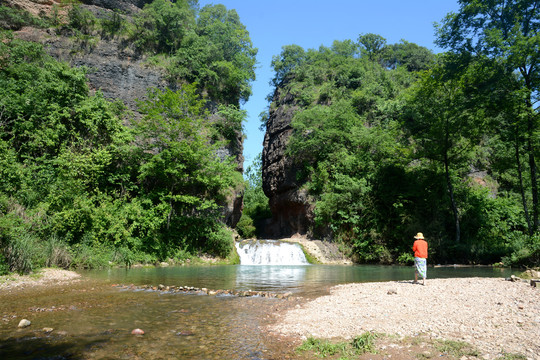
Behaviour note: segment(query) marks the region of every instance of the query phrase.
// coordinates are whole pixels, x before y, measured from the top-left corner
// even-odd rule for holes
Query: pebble
[[[520,282],[509,283],[500,278],[470,278],[466,279],[433,279],[426,288],[412,286],[411,283],[397,282],[364,283],[340,285],[333,288],[330,295],[320,297],[288,310],[276,324],[269,326],[269,330],[283,336],[299,334],[310,334],[317,333],[324,338],[357,336],[359,326],[363,329],[371,328],[378,332],[403,336],[412,336],[418,332],[436,338],[452,340],[461,339],[478,348],[481,353],[491,359],[496,358],[501,348],[507,353],[524,354],[540,354],[540,346],[537,340],[540,326],[540,293],[537,288],[533,288]],[[391,296],[386,295],[395,288],[398,293]],[[422,314],[421,318],[416,315],[419,310]]]
[[[49,327],[46,327],[41,330],[46,333],[52,333],[50,332],[54,331],[54,329]]]
[[[180,331],[175,333],[177,334],[175,335],[180,336],[193,336],[194,334],[193,332],[187,331]]]
[[[18,327],[21,328],[25,328],[31,325],[31,322],[30,321],[26,319],[23,319],[19,322]]]
[[[227,290],[213,290],[205,288],[200,288],[184,286],[167,286],[163,284],[159,284],[158,286],[146,285],[141,285],[137,286],[133,285],[127,285],[115,284],[112,286],[122,289],[137,290],[156,291],[176,293],[186,293],[200,295],[227,296],[250,297],[257,297],[274,298],[287,300],[293,297],[293,292],[279,293],[275,293],[264,291],[255,291],[249,290],[245,291]]]
[[[133,329],[131,333],[133,335],[144,335],[145,332],[141,329],[137,328],[135,329]]]

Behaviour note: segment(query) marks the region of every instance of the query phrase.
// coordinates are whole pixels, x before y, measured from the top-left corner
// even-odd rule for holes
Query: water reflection
[[[268,291],[283,291],[296,290],[302,287],[300,285],[305,283],[307,269],[311,266],[280,266],[270,265],[266,266],[256,265],[242,265],[237,267],[236,278],[236,289],[243,290]]]
[[[158,285],[158,284],[216,289],[246,290],[280,292],[290,292],[304,294],[310,294],[325,293],[330,286],[354,282],[391,281],[410,280],[414,278],[414,268],[407,266],[389,266],[363,265],[357,266],[323,265],[225,265],[223,266],[202,266],[125,269],[113,269],[97,271],[85,271],[82,275],[114,283],[144,285]],[[508,277],[516,272],[509,269],[503,269],[487,267],[444,267],[438,268],[428,267],[428,279],[438,278],[465,277]]]

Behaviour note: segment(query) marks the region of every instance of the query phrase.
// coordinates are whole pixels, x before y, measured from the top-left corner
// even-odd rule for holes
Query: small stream
[[[283,300],[272,298],[199,295],[123,289],[112,285],[118,284],[191,286],[200,288],[269,291],[277,293],[291,292],[295,295],[310,298],[327,293],[329,288],[337,284],[374,281],[409,280],[415,275],[412,267],[392,266],[263,265],[238,265],[234,266],[196,266],[153,268],[115,269],[80,272],[86,280],[67,286],[59,286],[28,291],[24,290],[12,294],[0,292],[0,359],[243,359],[282,359],[294,354],[291,346],[269,336],[264,331],[264,327],[272,318],[273,313],[295,300]],[[510,270],[485,267],[473,268],[451,268],[428,268],[428,278],[469,277],[507,277],[514,273]],[[29,328],[18,329],[17,325],[23,317],[33,322]],[[131,329],[142,328],[146,333],[141,336],[131,335]],[[54,328],[52,332],[46,333],[43,328]]]

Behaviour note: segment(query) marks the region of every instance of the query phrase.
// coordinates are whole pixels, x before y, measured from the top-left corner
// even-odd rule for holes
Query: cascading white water
[[[307,265],[309,264],[301,248],[298,244],[273,240],[250,240],[250,241],[236,242],[236,248],[240,258],[240,265]]]

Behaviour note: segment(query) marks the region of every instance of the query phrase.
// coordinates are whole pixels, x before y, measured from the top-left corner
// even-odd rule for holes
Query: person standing
[[[415,261],[415,283],[418,283],[418,275],[420,274],[423,280],[422,284],[425,285],[425,281],[427,276],[427,267],[428,249],[428,245],[424,238],[423,234],[420,231],[414,238],[416,239],[413,244],[413,249]]]

